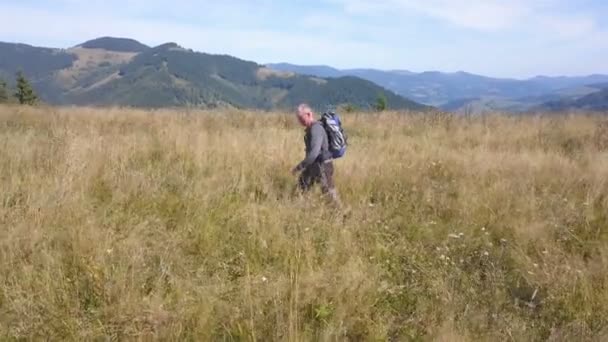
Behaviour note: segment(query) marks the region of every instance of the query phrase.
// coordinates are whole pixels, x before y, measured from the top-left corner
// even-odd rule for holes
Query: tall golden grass
[[[164,340],[349,341],[420,340],[459,341],[537,340],[568,341],[608,340],[608,118],[599,116],[467,117],[414,113],[350,114],[343,116],[351,145],[345,158],[336,162],[336,183],[343,200],[352,210],[347,217],[326,207],[319,191],[303,197],[291,194],[295,181],[288,171],[303,157],[302,132],[291,113],[166,111],[72,108],[33,108],[0,106],[0,340]]]

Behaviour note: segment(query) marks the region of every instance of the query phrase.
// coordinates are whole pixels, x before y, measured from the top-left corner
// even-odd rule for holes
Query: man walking
[[[305,104],[301,104],[298,108],[297,113],[297,118],[301,125],[305,127],[305,140],[306,154],[304,160],[299,163],[292,171],[294,175],[300,173],[298,184],[299,188],[303,191],[309,191],[315,183],[320,183],[322,192],[330,198],[334,204],[340,207],[341,203],[334,185],[333,177],[334,169],[331,155],[329,148],[328,136],[322,123],[316,120],[314,113],[309,105]]]

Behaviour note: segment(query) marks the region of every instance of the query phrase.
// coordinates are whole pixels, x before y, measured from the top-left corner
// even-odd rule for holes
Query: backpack
[[[329,151],[333,159],[337,159],[344,156],[348,145],[347,140],[348,140],[347,136],[342,127],[341,121],[338,115],[331,111],[323,114],[321,120],[322,123],[328,135],[328,141]]]

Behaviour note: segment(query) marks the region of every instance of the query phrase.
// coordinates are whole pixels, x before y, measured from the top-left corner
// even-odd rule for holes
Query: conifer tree
[[[34,105],[39,100],[34,90],[31,85],[22,72],[18,72],[17,75],[17,86],[16,84],[17,89],[15,95],[19,103],[23,105]]]

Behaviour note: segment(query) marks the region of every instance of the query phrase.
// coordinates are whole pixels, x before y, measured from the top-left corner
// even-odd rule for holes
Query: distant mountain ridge
[[[578,77],[555,77],[539,76],[525,80],[494,78],[477,75],[465,72],[445,73],[434,71],[416,73],[404,70],[397,70],[387,71],[372,69],[348,69],[342,70],[323,65],[311,66],[304,66],[285,63],[274,64],[270,63],[268,67],[275,70],[288,72],[297,70],[298,73],[326,77],[341,77],[345,75],[355,76],[368,80],[393,91],[398,94],[424,104],[436,106],[452,111],[472,111],[499,110],[521,112],[542,108],[546,108],[543,103],[558,100],[574,100],[600,90],[596,84],[608,84],[608,75],[593,75]]]
[[[28,74],[34,77],[38,77],[42,74],[58,70],[69,67],[77,59],[73,55],[64,53],[57,49],[35,47],[25,44],[17,44],[0,42],[0,71],[7,72],[12,75],[16,71],[20,69],[26,70]]]
[[[454,112],[481,113],[486,111],[529,112],[543,110],[605,110],[608,75],[593,75],[577,77],[553,77],[539,76],[525,80],[493,78],[463,72],[447,73],[432,71],[417,73],[406,70],[349,69],[342,70],[323,65],[301,66],[285,63],[264,65],[230,56],[208,54],[184,48],[175,43],[166,43],[152,48],[135,40],[126,38],[102,37],[66,49],[38,47],[22,44],[0,42],[0,78],[11,82],[17,70],[23,70],[43,100],[51,104],[116,105],[150,107],[188,106],[208,108],[221,107],[250,108],[267,110],[291,108],[304,100],[319,108],[344,105],[364,109],[372,109],[380,95],[387,97],[389,109],[427,110],[433,106]]]
[[[540,110],[558,111],[562,111],[566,110],[571,111],[581,110],[584,111],[604,111],[608,112],[608,87],[602,87],[602,90],[574,99],[564,99],[546,102],[539,107]]]
[[[0,77],[12,77],[17,70],[23,70],[45,102],[54,104],[107,105],[150,107],[163,107],[186,106],[207,108],[224,107],[262,109],[291,109],[300,102],[306,101],[318,108],[325,108],[329,106],[349,105],[364,109],[372,109],[380,95],[387,97],[388,109],[426,110],[430,107],[409,100],[369,81],[350,76],[328,79],[272,70],[256,63],[225,55],[215,55],[191,51],[171,42],[155,47],[149,47],[132,39],[101,37],[67,49],[42,48],[22,44],[0,43]]]

